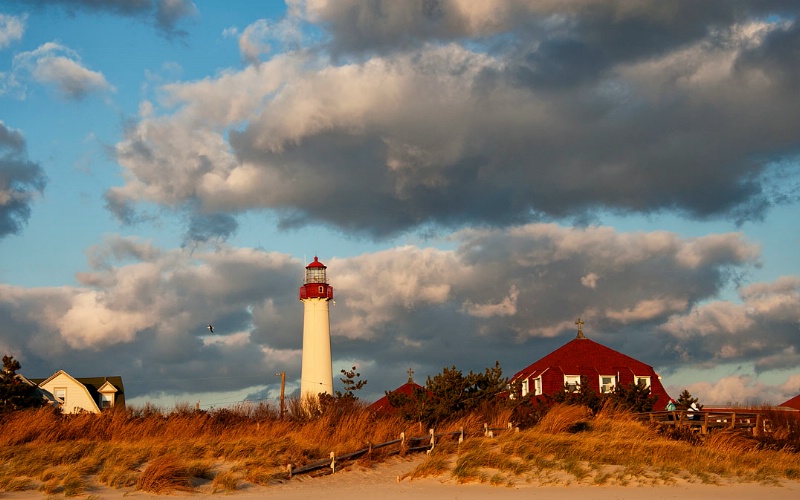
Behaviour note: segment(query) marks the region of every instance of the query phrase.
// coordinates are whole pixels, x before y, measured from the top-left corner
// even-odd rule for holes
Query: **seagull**
[[[214,329],[212,325],[210,323],[207,327],[210,332],[213,333],[214,331]]]

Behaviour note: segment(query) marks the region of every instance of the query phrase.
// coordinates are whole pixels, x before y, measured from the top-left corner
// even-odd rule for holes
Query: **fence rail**
[[[765,426],[765,420],[762,414],[754,412],[693,411],[692,411],[678,410],[674,411],[661,411],[636,414],[639,419],[661,426],[672,426],[678,428],[687,428],[705,435],[714,428],[746,430],[757,436],[764,432]]]
[[[371,456],[373,451],[397,445],[397,449],[391,450],[387,454],[394,454],[426,451],[429,455],[441,439],[449,438],[456,439],[459,445],[465,440],[465,433],[463,427],[458,431],[437,433],[431,428],[427,435],[406,437],[404,432],[400,434],[400,438],[381,443],[371,444],[367,447],[348,453],[337,455],[332,451],[329,458],[321,459],[296,468],[291,464],[287,465],[287,474],[289,479],[296,475],[331,468],[331,473],[335,473],[337,467],[341,466],[343,462],[356,460],[366,455]],[[520,431],[511,424],[503,428],[489,428],[488,424],[484,424],[483,435],[490,438],[494,436],[494,432],[513,430]]]

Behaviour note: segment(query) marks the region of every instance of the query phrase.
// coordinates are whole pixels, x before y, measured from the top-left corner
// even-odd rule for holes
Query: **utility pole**
[[[282,420],[284,416],[285,410],[285,401],[284,397],[285,391],[285,372],[276,373],[276,376],[281,376],[280,406],[280,419]]]

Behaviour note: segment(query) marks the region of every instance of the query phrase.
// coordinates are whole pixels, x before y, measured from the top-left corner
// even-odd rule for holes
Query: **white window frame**
[[[573,393],[580,392],[581,390],[580,379],[580,375],[568,375],[564,374],[564,382],[565,386],[570,386],[566,390]]]
[[[100,409],[106,408],[110,408],[114,406],[114,393],[100,393]]]
[[[57,402],[61,404],[65,404],[66,403],[67,395],[67,388],[65,387],[57,387],[53,389],[53,394]],[[60,397],[59,394],[63,394]]]
[[[651,386],[651,377],[649,376],[634,376],[634,381],[637,386],[641,380],[644,380],[645,384],[645,388],[650,388]]]
[[[599,375],[599,382],[600,392],[604,394],[613,392],[616,384],[615,380],[616,380],[614,375]],[[610,379],[610,383],[604,383],[604,379]]]
[[[541,376],[534,378],[534,394],[535,396],[542,395],[543,393],[542,384],[542,380]]]
[[[528,393],[529,391],[529,379],[525,379],[524,378],[521,384],[521,397],[525,397]]]

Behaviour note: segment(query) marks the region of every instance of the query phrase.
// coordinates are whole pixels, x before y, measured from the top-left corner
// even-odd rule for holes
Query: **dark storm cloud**
[[[58,5],[71,15],[80,10],[87,12],[92,12],[139,18],[151,23],[158,28],[159,32],[166,36],[183,36],[187,32],[177,27],[183,20],[197,14],[197,10],[191,0],[13,0],[26,6],[36,6],[42,8]]]
[[[196,213],[191,215],[188,230],[184,237],[184,245],[193,242],[206,242],[212,240],[218,240],[225,241],[238,230],[238,223],[234,217],[228,214],[221,213],[207,214],[198,214]]]
[[[800,364],[800,347],[797,342],[800,324],[800,278],[785,275],[771,283],[756,283],[740,288],[740,304],[718,301],[696,306],[690,313],[673,317],[659,328],[664,335],[665,349],[681,362],[714,364],[753,362],[756,373],[778,370],[795,370]]]
[[[585,9],[553,3],[526,2],[461,4],[460,22],[448,18],[452,5],[444,1],[440,8],[451,42],[385,50],[344,64],[300,52],[282,55],[215,80],[171,85],[163,89],[171,102],[184,104],[172,115],[146,117],[117,145],[118,159],[129,174],[127,184],[106,194],[123,216],[141,199],[173,207],[196,203],[219,214],[265,209],[278,213],[284,228],[319,223],[379,238],[432,227],[456,228],[478,223],[498,227],[538,220],[593,221],[599,211],[642,214],[669,212],[697,219],[759,220],[774,204],[796,201],[800,140],[800,86],[792,84],[797,78],[797,5],[778,2],[711,2],[702,9],[691,3],[584,2]],[[369,30],[407,28],[418,3],[345,3],[309,4],[310,18],[330,30],[333,45],[341,34],[334,13],[386,11]],[[480,24],[490,12],[495,24]],[[196,126],[204,116],[208,128]],[[370,34],[360,42],[369,47]]]
[[[667,232],[621,233],[602,227],[572,229],[553,225],[533,224],[501,230],[471,230],[453,234],[457,250],[405,247],[324,262],[337,299],[330,311],[334,374],[355,364],[370,384],[365,394],[374,399],[404,382],[411,367],[418,383],[452,365],[464,370],[482,370],[498,361],[510,375],[574,338],[578,316],[584,319],[588,337],[657,367],[666,375],[678,367],[715,365],[722,362],[755,363],[759,370],[792,369],[799,362],[796,349],[800,287],[795,277],[741,287],[742,304],[708,302],[730,284],[731,272],[757,264],[758,248],[736,233],[686,239]],[[273,391],[279,382],[273,374],[285,371],[291,386],[299,379],[303,308],[296,293],[302,281],[302,263],[285,255],[218,245],[216,251],[161,250],[131,238],[111,238],[89,252],[90,270],[78,275],[80,287],[35,289],[0,286],[0,350],[16,355],[30,376],[48,376],[59,368],[77,376],[95,376],[101,372],[124,375],[128,396],[213,392],[260,386]],[[214,324],[213,336],[205,327]]]
[[[21,133],[7,127],[0,120],[0,238],[12,234],[18,234],[22,231],[30,216],[34,196],[44,190],[47,180],[42,167],[28,159],[25,139]]]

